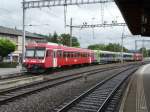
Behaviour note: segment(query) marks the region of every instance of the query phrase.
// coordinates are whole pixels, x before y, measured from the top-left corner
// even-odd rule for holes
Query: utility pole
[[[137,40],[135,40],[135,50],[137,53]]]
[[[137,42],[140,42],[142,44],[142,47],[141,47],[141,52],[144,57],[144,48],[147,48],[145,47],[145,42],[150,42],[150,40],[146,40],[143,38],[142,40],[135,40],[137,45]],[[138,46],[136,45],[136,46]],[[147,53],[147,52],[146,52]],[[146,54],[147,55],[147,54]]]
[[[123,28],[121,40],[121,63],[123,63],[123,45],[124,33],[125,26],[123,26]]]
[[[26,11],[25,4],[25,0],[23,0],[23,29],[22,42],[22,63],[23,63],[25,56],[25,45],[26,41],[25,36],[26,38],[25,31],[25,15]]]
[[[70,18],[70,47],[72,47],[72,32],[73,28],[72,23],[72,18]]]
[[[142,46],[142,52],[144,58],[144,39],[143,37]]]

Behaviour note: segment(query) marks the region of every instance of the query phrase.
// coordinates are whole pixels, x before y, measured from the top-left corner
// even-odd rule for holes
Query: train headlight
[[[23,62],[24,63],[27,61],[24,59]]]
[[[38,61],[41,63],[42,63],[46,62],[43,60]]]

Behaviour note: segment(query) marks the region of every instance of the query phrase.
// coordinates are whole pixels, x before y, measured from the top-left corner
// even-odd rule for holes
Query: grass
[[[0,62],[0,68],[17,68],[15,67],[19,64],[16,62],[11,62],[13,63],[7,62]]]

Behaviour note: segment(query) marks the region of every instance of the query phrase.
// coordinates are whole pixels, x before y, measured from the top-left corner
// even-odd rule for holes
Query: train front
[[[45,61],[46,49],[45,47],[33,46],[27,46],[26,49],[25,58],[23,64],[25,68],[26,68],[28,72],[36,73],[40,73],[45,71],[44,65]]]

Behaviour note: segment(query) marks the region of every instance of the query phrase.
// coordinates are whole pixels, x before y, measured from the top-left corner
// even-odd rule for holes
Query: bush
[[[0,68],[17,68],[15,67],[19,64],[16,62],[11,62],[13,63],[7,62],[1,62],[0,64]]]
[[[7,39],[1,39],[0,37],[0,54],[1,58],[6,57],[6,56],[14,51],[15,51],[16,45],[11,41]]]

